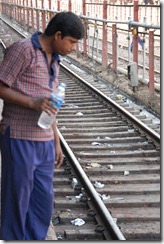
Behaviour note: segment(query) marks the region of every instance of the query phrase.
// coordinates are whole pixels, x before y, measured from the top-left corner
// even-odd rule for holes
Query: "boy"
[[[57,115],[57,110],[51,105],[49,97],[52,91],[58,84],[58,77],[60,61],[59,55],[66,55],[70,53],[78,42],[84,35],[84,29],[81,21],[78,16],[71,12],[62,12],[56,14],[50,21],[44,33],[38,32],[34,33],[31,38],[20,40],[11,45],[6,51],[4,58],[0,66],[0,98],[4,100],[4,105],[2,113],[2,119],[0,122],[0,144],[2,163],[1,198],[1,227],[0,234],[1,240],[45,240],[52,214],[53,208],[53,181],[54,163],[57,168],[61,166],[63,161],[63,156],[59,138],[55,122],[50,129],[44,130],[37,125],[38,119],[42,111],[51,112]]]

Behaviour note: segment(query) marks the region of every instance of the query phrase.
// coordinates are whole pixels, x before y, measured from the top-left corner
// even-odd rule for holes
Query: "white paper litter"
[[[78,182],[76,178],[72,178],[72,180],[71,184],[74,190],[75,186],[79,183]]]
[[[110,196],[108,195],[104,194],[102,195],[101,196],[102,200],[109,200],[110,198]]]
[[[90,166],[92,167],[96,167],[94,168],[98,167],[101,167],[101,164],[97,163],[91,163]]]
[[[99,189],[104,187],[104,184],[103,184],[99,182],[95,181],[94,186]]]
[[[85,221],[79,218],[72,220],[71,223],[77,226],[81,226],[86,223],[85,222]]]
[[[113,165],[109,165],[107,166],[109,169],[113,169]]]
[[[79,201],[83,195],[81,192],[79,195],[73,196],[66,196],[67,199],[72,200],[76,202],[80,202]]]
[[[125,177],[127,175],[129,175],[129,171],[126,171],[125,169],[124,173]]]
[[[81,116],[84,114],[81,112],[77,112],[76,115]]]
[[[110,137],[105,137],[106,140],[111,139]]]
[[[119,100],[123,99],[122,98],[122,96],[120,95],[116,95],[116,98]]]
[[[67,127],[63,126],[59,129],[67,129],[65,128]]]
[[[101,145],[101,143],[97,142],[92,142],[91,145]]]

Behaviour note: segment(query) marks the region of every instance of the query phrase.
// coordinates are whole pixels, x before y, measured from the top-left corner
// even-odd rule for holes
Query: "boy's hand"
[[[50,115],[50,112],[56,115],[57,115],[58,109],[54,107],[50,101],[50,99],[48,98],[45,98],[41,99],[33,99],[32,107],[30,107],[36,110],[39,110],[44,111],[48,114]]]

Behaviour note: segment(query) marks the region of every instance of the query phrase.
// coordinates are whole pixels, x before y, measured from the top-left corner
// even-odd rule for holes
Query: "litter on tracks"
[[[72,220],[71,223],[77,226],[81,226],[85,224],[85,221],[79,218]]]

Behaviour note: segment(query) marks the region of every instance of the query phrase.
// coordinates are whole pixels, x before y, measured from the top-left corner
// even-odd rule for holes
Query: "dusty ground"
[[[93,66],[92,62],[89,58],[85,58],[81,56],[80,55],[77,59],[76,53],[73,53],[69,55],[69,56],[79,62],[80,62],[81,66],[82,67],[86,67],[91,70],[105,80],[114,85],[119,89],[132,97],[137,99],[155,112],[159,114],[160,114],[160,92],[156,91],[155,90],[152,94],[149,90],[148,86],[144,84],[139,82],[137,87],[133,92],[133,87],[129,86],[129,81],[127,76],[123,74],[118,72],[117,74],[113,72],[111,68],[107,70],[103,70],[101,66],[102,65],[97,64]]]

